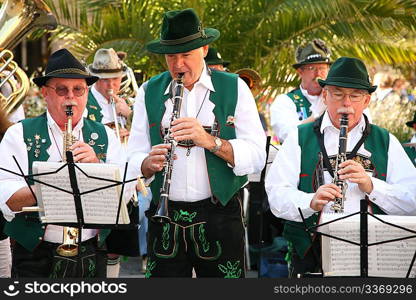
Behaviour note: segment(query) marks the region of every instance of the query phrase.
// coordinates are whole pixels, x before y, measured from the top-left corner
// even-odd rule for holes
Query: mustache
[[[66,108],[68,106],[74,106],[72,107],[77,106],[78,106],[77,102],[75,101],[66,101],[68,102],[64,102],[61,106],[64,108]]]
[[[342,114],[354,114],[355,112],[353,108],[351,107],[339,107],[341,108],[337,109],[337,113]]]

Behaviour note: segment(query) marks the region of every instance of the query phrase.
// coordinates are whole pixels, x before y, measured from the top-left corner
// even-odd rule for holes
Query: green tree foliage
[[[165,69],[163,56],[146,53],[144,44],[158,36],[163,12],[168,10],[192,7],[197,11],[205,27],[213,27],[221,30],[221,38],[214,43],[224,58],[233,62],[230,66],[232,70],[247,67],[257,70],[262,76],[266,85],[276,92],[297,84],[297,79],[291,66],[294,62],[294,52],[297,46],[313,38],[322,38],[333,51],[332,57],[347,56],[359,57],[369,63],[391,64],[398,66],[407,66],[416,62],[416,49],[414,45],[416,26],[416,2],[412,0],[240,0],[221,1],[217,0],[173,0],[167,1],[147,0],[46,0],[57,16],[61,25],[52,38],[57,39],[68,39],[68,46],[87,61],[91,61],[95,50],[102,47],[110,47],[128,52],[127,62],[136,69],[143,70],[149,77]]]

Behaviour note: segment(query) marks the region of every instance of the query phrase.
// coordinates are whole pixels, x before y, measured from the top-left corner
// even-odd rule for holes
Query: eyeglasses
[[[331,95],[331,99],[334,101],[341,101],[346,98],[345,97],[345,96],[349,96],[350,101],[353,102],[358,102],[362,101],[362,100],[366,94],[364,93],[355,92],[351,93],[345,93],[337,90],[333,91],[326,89]]]
[[[54,87],[46,85],[44,86],[54,89],[57,95],[62,96],[67,96],[69,92],[69,89],[65,86],[60,86]],[[79,97],[84,95],[87,88],[82,86],[75,86],[72,90],[72,94],[73,92],[74,96]]]
[[[317,71],[321,72],[326,71],[328,71],[329,67],[327,66],[320,66],[306,65],[308,66],[303,66],[302,69],[308,71],[316,72]]]

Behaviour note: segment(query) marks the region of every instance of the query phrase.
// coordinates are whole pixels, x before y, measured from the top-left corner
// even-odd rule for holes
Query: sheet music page
[[[324,236],[322,236],[322,262],[323,272],[325,276],[357,276],[360,272],[359,268],[360,264],[359,246],[354,245],[346,242]],[[360,242],[359,229],[359,221],[353,220],[360,216],[352,216],[352,217],[326,225],[321,227],[320,231],[346,240],[358,243]],[[326,213],[321,216],[321,223],[324,223],[345,216],[344,214]],[[337,222],[342,222],[343,226],[338,226]]]
[[[116,224],[117,211],[119,204],[121,186],[119,186],[104,189],[81,195],[81,202],[83,211],[84,221],[87,224]],[[41,218],[44,223],[76,222],[76,216],[75,205],[73,195],[44,184],[35,183],[39,205],[45,209],[41,214]],[[109,164],[86,164],[80,163],[76,165],[84,172],[90,176],[115,180],[120,180],[120,171],[118,166]],[[69,179],[68,168],[66,167],[56,173],[47,175],[36,176],[35,178],[50,185],[57,186],[62,189],[72,192]],[[87,177],[80,170],[76,169],[76,175],[79,189],[81,193],[94,190],[101,187],[107,186],[112,184],[111,182]],[[54,172],[63,165],[63,163],[43,162],[35,162],[33,168],[35,174],[50,172]],[[126,224],[130,223],[126,205],[124,201],[121,201],[119,224]]]
[[[402,278],[406,277],[412,258],[416,250],[416,238],[408,239],[369,247],[369,255],[375,257],[373,265],[369,266],[369,276],[396,277]],[[415,236],[416,234],[384,224],[370,217],[372,219],[371,224],[369,218],[369,243],[371,243],[388,240],[412,236]],[[404,227],[408,229],[416,231],[416,216],[377,216],[390,223]],[[409,277],[416,277],[416,268],[414,265]]]
[[[416,250],[416,235],[410,232],[382,223],[369,215],[368,220],[368,244],[404,237],[413,236],[415,237],[405,240],[383,244],[370,246],[368,253],[369,276],[390,277],[405,278],[413,256]],[[322,236],[322,263],[323,271],[325,276],[360,276],[360,251],[359,246],[348,243],[331,238]],[[360,215],[351,217],[323,226],[320,231],[341,238],[359,243],[360,239],[359,233],[360,227]],[[376,216],[387,222],[407,228],[412,230],[416,230],[416,216],[398,216],[378,215]],[[327,213],[322,214],[321,223],[345,216],[342,214]],[[410,277],[416,277],[416,267],[413,267]]]

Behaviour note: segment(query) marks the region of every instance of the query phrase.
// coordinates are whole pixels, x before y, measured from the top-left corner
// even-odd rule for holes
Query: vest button
[[[40,229],[44,229],[43,230],[47,227],[44,225],[40,227],[42,228]]]
[[[43,240],[43,237],[40,237],[37,239],[42,240]]]

